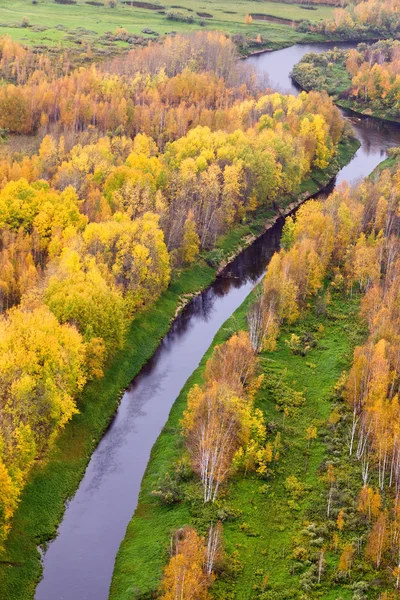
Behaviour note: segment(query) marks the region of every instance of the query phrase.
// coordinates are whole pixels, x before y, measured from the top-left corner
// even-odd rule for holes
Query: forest
[[[293,76],[304,89],[324,91],[335,97],[335,101],[341,105],[352,109],[365,115],[371,115],[390,120],[399,121],[400,117],[399,93],[400,89],[400,70],[399,56],[400,46],[397,40],[390,39],[380,41],[372,45],[360,44],[355,48],[348,50],[341,50],[337,49],[320,54],[308,54],[293,68]]]
[[[13,0],[0,8],[0,526],[0,600],[155,600],[397,600],[400,596],[400,286],[400,137],[393,122],[400,121],[400,0],[224,1],[172,5],[137,1]],[[348,48],[320,47],[322,41],[356,40]]]
[[[161,295],[170,282],[171,272],[191,264],[202,251],[213,249],[219,237],[250,217],[261,207],[272,207],[280,197],[293,196],[313,169],[324,170],[335,160],[339,144],[348,133],[338,110],[326,94],[301,94],[298,98],[261,91],[244,71],[234,65],[235,49],[223,34],[198,34],[193,37],[174,37],[166,43],[162,64],[157,50],[152,46],[106,65],[60,74],[60,65],[33,56],[8,38],[2,39],[1,66],[4,79],[15,80],[0,87],[1,120],[11,133],[31,133],[39,129],[43,138],[37,153],[27,156],[5,156],[0,159],[0,225],[1,231],[0,326],[1,540],[5,538],[30,469],[38,458],[42,459],[61,430],[79,410],[79,397],[87,381],[102,377],[107,364],[124,343],[130,321]],[[203,44],[207,47],[194,70],[183,67]],[[175,64],[177,51],[186,56],[183,63]]]
[[[241,55],[246,56],[257,50],[268,48],[272,49],[281,48],[300,41],[306,41],[319,36],[294,30],[291,22],[307,18],[314,23],[332,17],[332,6],[328,3],[315,3],[311,12],[304,3],[289,4],[285,2],[267,0],[260,5],[259,0],[219,0],[211,5],[209,1],[182,0],[178,3],[168,0],[139,1],[133,0],[5,0],[0,3],[0,30],[2,35],[10,35],[12,39],[32,48],[34,52],[54,58],[65,53],[75,65],[87,65],[108,60],[115,56],[120,56],[132,49],[146,47],[150,43],[160,43],[176,33],[187,33],[202,30],[220,31],[230,36]],[[272,19],[255,20],[245,18],[252,14],[259,13],[260,9]]]

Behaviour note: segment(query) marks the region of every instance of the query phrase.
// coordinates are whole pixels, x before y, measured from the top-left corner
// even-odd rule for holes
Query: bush
[[[159,498],[162,504],[166,505],[170,505],[179,502],[183,499],[183,494],[181,488],[177,479],[173,477],[168,473],[167,473],[164,478],[159,484],[158,489],[151,491],[152,495]]]
[[[217,248],[209,252],[205,258],[208,264],[214,268],[215,268],[219,267],[224,260],[225,256],[224,252],[221,248]]]
[[[292,416],[296,414],[298,408],[304,405],[306,399],[304,393],[299,391],[296,391],[283,380],[282,376],[272,372],[268,372],[268,376],[263,379],[262,389],[268,391],[271,398],[272,399],[280,411],[286,409],[288,415]]]
[[[166,14],[166,18],[169,20],[178,21],[188,23],[194,23],[194,19],[193,16],[189,15],[184,15],[182,12],[178,11],[167,11]]]
[[[285,488],[288,493],[295,499],[299,498],[303,495],[304,491],[304,486],[301,481],[298,480],[296,476],[292,475],[288,477],[287,478],[285,482]]]

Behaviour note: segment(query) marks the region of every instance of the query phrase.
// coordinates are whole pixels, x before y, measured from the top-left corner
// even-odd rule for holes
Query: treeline
[[[203,386],[193,386],[188,395],[187,408],[181,424],[189,463],[201,486],[204,504],[215,502],[223,487],[225,497],[229,494],[228,477],[254,470],[263,478],[270,475],[279,456],[280,432],[269,436],[262,412],[254,408],[254,396],[263,393],[266,383],[258,374],[258,352],[275,350],[281,323],[294,323],[307,312],[310,298],[319,296],[319,310],[327,310],[331,288],[346,295],[356,293],[363,294],[362,314],[369,324],[370,338],[365,346],[355,349],[353,366],[346,382],[340,384],[354,415],[349,440],[349,453],[356,453],[361,463],[364,485],[359,497],[359,511],[371,526],[365,552],[378,568],[385,568],[393,560],[393,584],[399,586],[398,503],[400,488],[400,447],[398,439],[399,407],[399,310],[400,234],[398,179],[385,170],[377,181],[366,180],[355,189],[342,184],[324,203],[312,200],[301,207],[294,218],[288,218],[283,231],[282,248],[271,260],[261,290],[247,312],[249,331],[236,333],[224,344],[216,347],[206,366]],[[173,597],[190,598],[193,589],[201,590],[194,597],[206,598],[218,570],[209,558],[209,550],[213,545],[213,529],[218,526],[218,558],[222,557],[223,524],[214,519],[208,534],[203,537],[190,526],[178,533],[180,541],[171,547],[171,557],[161,581],[160,594],[166,600]],[[337,515],[339,534],[345,526],[345,511],[336,506],[336,472],[333,465],[328,465],[326,480],[329,487],[326,516],[330,519]],[[343,550],[338,567],[342,575],[349,576],[356,549],[346,541],[342,543],[335,532],[334,551]],[[301,340],[293,335],[287,343],[294,353],[301,351]],[[293,476],[285,484],[293,495],[302,483]],[[380,492],[368,486],[371,472],[376,469]],[[325,570],[323,548],[320,559],[318,584]],[[316,428],[309,426],[306,436],[310,443],[316,436]],[[157,492],[168,502],[183,500],[178,493],[173,497]],[[335,426],[341,418],[339,414],[329,421]],[[186,582],[196,573],[194,588]],[[286,417],[290,415],[289,407],[282,408]],[[196,553],[188,550],[195,541]]]
[[[359,44],[357,49],[345,50],[336,49],[319,55],[313,54],[306,55],[293,69],[293,74],[296,80],[306,89],[326,90],[328,93],[335,94],[338,99],[352,102],[355,109],[368,110],[379,116],[398,120],[400,115],[399,93],[400,87],[400,43],[396,40],[383,40],[371,45]]]
[[[5,538],[29,470],[37,457],[42,457],[63,427],[79,409],[79,394],[87,381],[102,376],[106,364],[122,346],[129,323],[135,315],[156,300],[169,284],[171,268],[191,264],[201,250],[213,248],[218,236],[249,217],[260,206],[271,206],[280,196],[293,194],[313,169],[324,169],[335,160],[338,145],[345,134],[342,118],[326,94],[301,94],[298,98],[276,94],[262,94],[237,80],[232,60],[232,44],[218,33],[171,39],[166,45],[166,65],[160,66],[160,47],[146,49],[126,60],[142,64],[124,76],[86,68],[57,79],[43,69],[34,71],[22,86],[4,84],[0,89],[1,117],[9,128],[31,131],[40,123],[60,126],[66,136],[45,136],[36,155],[4,157],[0,161],[0,350],[0,540]],[[205,403],[217,397],[225,416],[232,415],[232,401],[245,420],[250,405],[239,388],[222,393],[213,385],[199,395],[196,411],[204,411]],[[178,49],[193,68],[215,69],[218,75],[172,67]],[[111,127],[132,134],[140,130],[152,132],[154,137],[141,133],[132,138],[115,132],[103,137],[101,132]],[[242,439],[250,422],[235,424]],[[72,143],[77,129],[86,129],[77,145]],[[177,72],[170,79],[165,72],[170,68]],[[4,59],[4,70],[12,64]],[[121,60],[114,69],[121,70]]]
[[[253,98],[256,91],[255,80],[236,59],[237,55],[233,43],[222,34],[201,32],[191,36],[176,36],[165,40],[161,50],[159,44],[151,44],[146,48],[130,52],[122,58],[101,67],[92,66],[71,71],[66,67],[61,75],[59,65],[54,66],[44,59],[43,64],[35,57],[29,61],[31,53],[7,39],[3,39],[3,70],[5,77],[24,85],[6,84],[0,87],[0,127],[8,128],[13,133],[35,133],[40,126],[45,131],[78,132],[94,126],[103,132],[118,132],[133,136],[140,132],[151,135],[160,146],[187,133],[188,129],[197,125],[207,125],[214,129],[223,128],[231,131],[240,126],[252,126],[241,114],[238,105],[245,100]]]
[[[304,29],[328,35],[333,35],[351,39],[365,35],[369,36],[373,35],[385,37],[390,37],[395,35],[400,29],[400,5],[399,0],[367,0],[361,2],[350,4],[345,8],[338,8],[334,10],[333,18],[318,23],[302,22],[299,27],[304,30]]]
[[[283,0],[283,2],[290,4],[298,4],[302,5],[306,7],[311,6],[311,11],[314,5],[319,6],[330,6],[341,7],[345,6],[349,3],[348,0],[300,0],[299,2],[295,2],[295,0]],[[281,2],[282,0],[271,0],[277,2]]]
[[[400,313],[399,290],[400,264],[398,172],[391,181],[387,172],[374,189],[375,202],[363,216],[369,222],[362,240],[363,255],[357,264],[363,263],[362,270],[364,274],[359,283],[366,292],[361,307],[361,313],[368,326],[369,336],[365,344],[355,349],[353,364],[344,390],[345,398],[353,414],[348,446],[349,456],[355,456],[360,463],[362,486],[359,497],[358,509],[368,526],[369,531],[365,547],[365,556],[380,573],[388,572],[392,574],[393,587],[399,588],[400,582],[399,508],[400,486],[400,453],[398,428],[400,421],[399,395],[400,387]]]
[[[0,38],[0,77],[3,83],[12,83],[18,85],[26,84],[31,78],[35,79],[39,73],[41,78],[54,79],[67,74],[72,70],[73,66],[67,52],[63,53],[59,53],[56,57],[41,53],[34,52],[32,49],[12,40],[10,36],[7,35]]]

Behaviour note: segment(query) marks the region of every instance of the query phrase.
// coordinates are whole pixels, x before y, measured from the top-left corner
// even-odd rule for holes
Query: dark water
[[[218,329],[242,302],[262,275],[273,253],[278,247],[283,222],[279,223],[242,253],[213,285],[190,303],[178,318],[153,357],[125,393],[114,419],[93,455],[77,492],[68,505],[56,539],[49,546],[43,558],[44,576],[37,589],[36,600],[107,600],[115,557],[137,503],[141,480],[153,445],[167,419],[171,406],[186,381],[198,365]],[[385,156],[388,147],[400,144],[400,131],[397,127],[379,125],[370,119],[352,120],[362,145],[353,161],[338,176],[338,182],[345,178],[352,182],[370,173]],[[306,51],[326,49],[326,45],[319,44],[314,46],[299,46],[247,59],[261,73],[268,73],[271,85],[283,91],[298,93],[289,76],[292,67]]]

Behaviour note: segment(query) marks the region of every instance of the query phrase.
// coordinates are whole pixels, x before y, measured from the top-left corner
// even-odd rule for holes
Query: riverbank
[[[293,69],[291,75],[293,80],[299,87],[308,92],[312,90],[319,91],[326,91],[332,98],[336,105],[352,112],[355,116],[366,117],[372,117],[383,122],[395,123],[400,124],[400,115],[391,114],[384,108],[381,109],[376,107],[376,102],[363,102],[355,98],[350,98],[351,94],[352,78],[346,67],[346,51],[342,51],[333,57],[333,52],[304,56]]]
[[[55,535],[65,509],[65,501],[72,496],[78,486],[93,451],[115,412],[123,392],[149,359],[168,330],[174,317],[190,298],[210,285],[216,276],[218,265],[207,264],[218,256],[218,264],[234,257],[275,222],[281,216],[327,185],[332,178],[350,159],[359,146],[359,141],[353,138],[340,145],[337,160],[325,171],[315,171],[308,180],[303,183],[295,201],[291,198],[283,199],[279,211],[267,210],[258,213],[253,222],[237,227],[217,244],[217,250],[203,256],[194,266],[175,275],[169,288],[155,304],[133,322],[124,347],[106,371],[104,379],[92,383],[85,388],[79,403],[80,413],[68,424],[49,455],[33,469],[13,522],[13,526],[6,544],[6,550],[0,560],[0,596],[12,600],[23,600],[32,598],[42,571],[40,557],[37,546],[52,539]]]
[[[283,382],[287,393],[302,392],[306,403],[295,410],[294,415],[286,420],[276,409],[276,389],[265,384],[257,396],[256,405],[265,415],[270,431],[281,432],[280,457],[273,476],[263,479],[251,474],[233,476],[216,508],[224,522],[224,540],[227,557],[225,568],[218,575],[212,594],[219,598],[248,598],[251,589],[255,597],[287,599],[297,597],[301,575],[293,569],[292,543],[308,516],[309,507],[321,504],[321,494],[325,494],[325,484],[319,473],[320,466],[327,457],[327,449],[323,441],[328,433],[328,421],[332,408],[331,390],[343,371],[350,366],[353,347],[361,340],[364,332],[358,321],[359,298],[334,295],[326,313],[318,316],[313,302],[309,311],[296,325],[282,328],[275,352],[261,354],[261,363],[266,382]],[[174,404],[167,422],[153,449],[143,481],[138,506],[117,557],[109,600],[147,599],[153,597],[158,587],[163,568],[167,562],[171,532],[189,523],[204,535],[209,525],[208,507],[196,499],[196,482],[190,478],[181,482],[184,498],[180,503],[165,506],[151,493],[167,475],[173,473],[182,454],[182,440],[179,434],[179,424],[186,405],[187,393],[195,383],[201,384],[206,363],[216,345],[224,342],[236,331],[247,328],[246,319],[247,308],[252,298],[251,294],[219,331],[197,370],[193,373]],[[313,348],[304,356],[292,352],[287,342],[292,334],[302,336],[306,333],[313,338]],[[302,483],[302,491],[294,502],[286,482],[289,476],[295,477]],[[349,597],[348,592],[339,585],[334,592],[324,589],[324,598]],[[306,430],[312,423],[317,429],[317,437],[310,448],[306,439]]]

